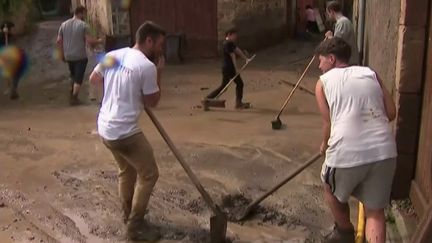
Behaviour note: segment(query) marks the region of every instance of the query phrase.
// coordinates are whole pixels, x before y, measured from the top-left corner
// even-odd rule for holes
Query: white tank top
[[[386,112],[383,97],[383,93],[374,71],[367,67],[352,66],[345,68],[335,68],[329,71],[320,77],[329,107],[331,123],[331,134],[328,143],[329,147],[326,153],[326,158],[325,162],[327,166],[339,168],[348,168],[367,164],[390,158],[397,157],[397,152],[395,140]]]

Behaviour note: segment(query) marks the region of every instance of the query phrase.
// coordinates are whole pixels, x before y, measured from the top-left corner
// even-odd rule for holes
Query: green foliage
[[[0,18],[8,17],[14,15],[14,13],[15,13],[20,10],[20,8],[23,4],[27,4],[28,5],[32,4],[32,0],[0,0]]]

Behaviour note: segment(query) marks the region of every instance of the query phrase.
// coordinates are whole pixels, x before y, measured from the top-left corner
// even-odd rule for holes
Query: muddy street
[[[68,91],[67,69],[64,63],[51,60],[51,56],[47,54],[31,60],[32,69],[20,89],[21,100],[11,101],[5,96],[0,97],[0,242],[126,242],[119,199],[117,195],[117,173],[113,158],[101,142],[96,132],[97,103],[87,100],[87,91],[81,94],[86,105],[70,108],[67,103]],[[297,81],[313,52],[313,43],[290,41],[257,53],[257,57],[242,74],[245,84],[245,100],[252,103],[252,109],[239,111],[234,109],[234,87],[222,97],[227,100],[227,108],[204,112],[200,105],[201,98],[218,85],[221,78],[219,60],[194,60],[182,65],[169,65],[165,68],[162,89],[163,98],[155,113],[195,173],[218,204],[228,211],[246,207],[248,203],[276,184],[299,165],[315,154],[319,147],[321,135],[321,124],[314,97],[299,90],[281,117],[285,127],[279,131],[271,130],[271,123],[291,88],[281,80]],[[320,235],[332,225],[331,217],[322,197],[319,175],[322,161],[318,161],[262,203],[247,221],[229,223],[227,236],[232,242],[319,242]],[[208,242],[210,210],[144,113],[139,123],[153,147],[159,169],[160,176],[150,200],[147,219],[164,233],[162,242]],[[41,24],[35,35],[36,43],[28,47],[33,50],[43,49],[48,54],[51,46],[39,47],[37,43],[53,41],[37,39],[46,36],[55,36],[55,23]],[[319,72],[315,64],[302,84],[313,90]]]

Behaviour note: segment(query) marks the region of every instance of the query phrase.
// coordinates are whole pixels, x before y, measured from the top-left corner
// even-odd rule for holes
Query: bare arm
[[[242,58],[247,61],[249,60],[244,53],[240,48],[236,47],[235,51],[235,55],[236,54]]]
[[[99,38],[99,39],[94,38],[94,37],[89,34],[86,34],[85,39],[86,39],[86,43],[91,46],[98,45],[98,44],[102,44],[103,42],[103,40]]]
[[[90,76],[90,83],[95,86],[99,86],[103,85],[104,80],[103,76],[100,75],[97,71],[93,71]]]
[[[384,104],[386,111],[387,116],[390,122],[394,120],[396,117],[396,108],[395,104],[391,95],[384,85],[381,78],[376,74],[377,79],[381,87],[383,93],[384,103]]]
[[[324,154],[328,146],[328,141],[330,137],[331,128],[330,117],[330,113],[328,103],[326,99],[321,80],[318,80],[317,84],[316,85],[315,93],[318,106],[322,117],[323,125],[322,129],[323,133],[323,139],[320,150],[321,154]]]
[[[148,81],[154,83],[156,80],[157,90],[159,90],[155,92],[150,94],[143,94],[143,106],[152,108],[157,106],[160,100],[161,96],[161,84],[162,70],[165,64],[165,60],[163,56],[158,57],[158,61],[156,69],[149,70],[149,74]],[[144,87],[143,90],[146,90],[146,88],[153,89],[156,87]]]
[[[157,106],[160,100],[161,96],[161,92],[159,90],[158,92],[148,95],[143,95],[143,103],[146,108],[151,107],[149,108],[153,108]]]
[[[62,28],[63,27],[60,27],[56,42],[58,51],[59,51],[61,60],[64,61],[65,61],[63,45]]]

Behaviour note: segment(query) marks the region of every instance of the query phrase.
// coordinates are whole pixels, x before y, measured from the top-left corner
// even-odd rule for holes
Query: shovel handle
[[[240,74],[253,59],[255,58],[256,54],[254,54],[250,59],[250,61],[246,62],[240,69],[236,74],[219,93],[215,98],[216,99],[218,99],[228,88],[231,84]]]
[[[278,119],[280,115],[281,115],[283,111],[286,107],[293,95],[295,91],[296,91],[304,77],[307,72],[314,61],[316,57],[315,55],[314,55],[300,77],[294,87],[291,91],[281,108],[277,116]]]
[[[164,129],[157,119],[154,114],[149,108],[144,108],[147,114],[159,132],[162,137],[165,141],[187,174],[207,204],[215,214],[219,214],[220,212],[218,208],[210,196],[199,181],[195,174],[193,172],[188,165]]]
[[[311,158],[296,169],[296,170],[291,173],[283,180],[275,186],[265,193],[256,199],[251,203],[249,205],[246,210],[249,211],[261,202],[266,198],[288,182],[316,161],[321,157],[321,153],[317,153]]]

